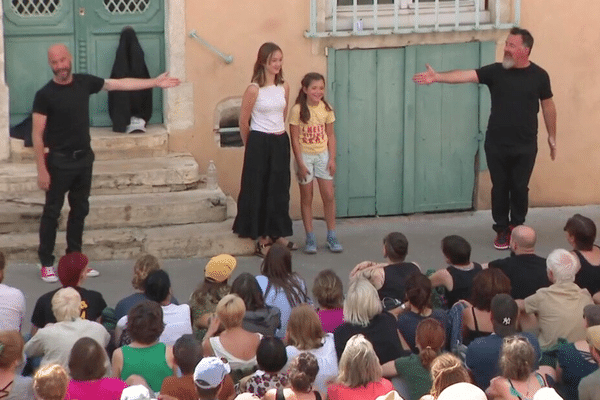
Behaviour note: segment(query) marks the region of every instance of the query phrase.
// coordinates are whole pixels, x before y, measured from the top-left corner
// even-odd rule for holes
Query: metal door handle
[[[84,16],[85,14],[85,9],[86,8],[82,7],[79,10],[79,14],[80,16]]]

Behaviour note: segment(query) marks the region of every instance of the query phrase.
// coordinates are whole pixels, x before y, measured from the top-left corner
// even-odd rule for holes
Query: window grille
[[[104,5],[107,11],[112,14],[136,14],[143,13],[149,7],[150,0],[104,0]]]
[[[61,0],[11,0],[11,8],[16,15],[23,17],[45,17],[54,15],[61,9]]]

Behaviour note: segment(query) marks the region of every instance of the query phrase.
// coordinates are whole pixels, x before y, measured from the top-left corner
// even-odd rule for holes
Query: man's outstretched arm
[[[434,82],[455,84],[460,83],[479,83],[479,79],[475,70],[455,70],[443,72],[437,72],[428,64],[426,64],[426,71],[413,75],[413,81],[418,84],[424,85],[428,85]]]
[[[102,89],[108,91],[132,91],[148,89],[157,87],[162,88],[169,88],[177,86],[180,84],[180,79],[170,77],[168,71],[154,78],[145,79],[135,78],[106,79]]]

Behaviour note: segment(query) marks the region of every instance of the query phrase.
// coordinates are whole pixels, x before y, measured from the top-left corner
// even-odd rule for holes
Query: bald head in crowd
[[[510,247],[512,251],[516,254],[533,254],[535,251],[535,246],[537,238],[534,229],[528,226],[523,225],[519,225],[513,229],[511,234]]]

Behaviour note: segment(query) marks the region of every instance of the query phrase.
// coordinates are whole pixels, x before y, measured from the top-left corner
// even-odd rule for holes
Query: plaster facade
[[[258,47],[268,40],[280,45],[284,53],[284,75],[290,85],[290,103],[294,102],[302,75],[313,70],[326,74],[327,68],[326,48],[363,48],[396,47],[420,44],[457,43],[475,40],[497,42],[497,59],[501,58],[506,31],[459,32],[311,39],[304,35],[310,24],[309,1],[214,2],[166,0],[166,65],[170,72],[184,81],[183,85],[165,92],[165,123],[170,132],[169,146],[171,151],[190,151],[204,172],[211,158],[217,164],[220,188],[226,193],[237,199],[239,188],[244,148],[220,147],[214,131],[216,113],[225,100],[240,98],[249,82]],[[595,88],[600,79],[600,56],[597,51],[600,45],[600,33],[596,28],[600,19],[600,4],[591,0],[583,0],[567,4],[554,0],[528,0],[522,3],[520,26],[530,29],[536,40],[531,59],[549,72],[558,112],[558,154],[555,162],[550,161],[545,128],[540,113],[539,148],[538,158],[530,185],[530,206],[600,204],[600,188],[592,183],[600,174],[600,136],[594,133],[599,121],[600,92]],[[8,92],[3,73],[0,82],[0,160],[8,159]],[[488,208],[490,196],[489,174],[483,170],[478,177],[475,209]],[[223,52],[234,56],[230,65],[188,35],[191,30]],[[293,179],[291,213],[294,218],[299,218],[299,192]],[[0,68],[4,69],[4,49],[0,42]],[[316,195],[315,206],[321,205]]]

